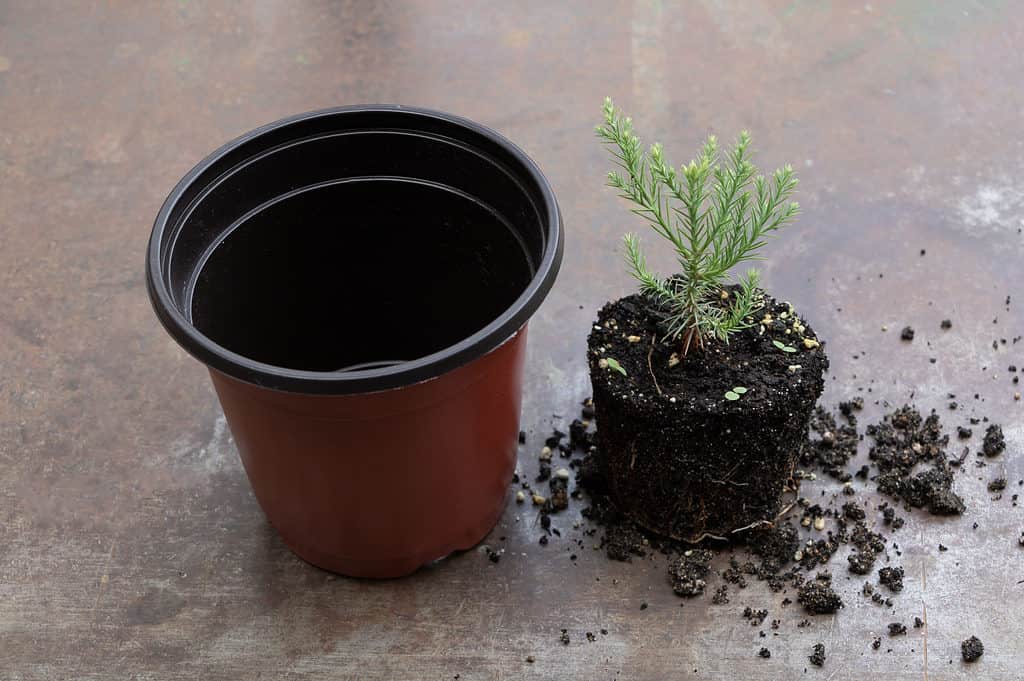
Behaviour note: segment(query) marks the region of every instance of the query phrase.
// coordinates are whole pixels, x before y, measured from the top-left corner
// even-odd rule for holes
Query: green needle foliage
[[[725,296],[725,287],[730,281],[730,270],[742,262],[756,260],[767,236],[791,222],[799,211],[798,203],[789,201],[798,182],[790,165],[777,170],[768,181],[748,159],[749,135],[744,130],[724,163],[720,161],[716,137],[709,136],[698,157],[677,169],[665,159],[661,145],[653,144],[646,152],[634,132],[631,119],[618,111],[610,99],[604,100],[604,124],[596,127],[597,136],[609,147],[620,170],[609,173],[607,183],[633,204],[631,212],[645,219],[656,233],[671,243],[676,253],[680,273],[666,279],[649,271],[636,234],[625,235],[626,258],[632,275],[639,283],[641,291],[665,312],[670,339],[681,340],[684,356],[692,346],[702,348],[707,340],[728,341],[729,335],[752,324],[750,315],[760,307],[759,274],[752,268],[740,280],[737,295]]]

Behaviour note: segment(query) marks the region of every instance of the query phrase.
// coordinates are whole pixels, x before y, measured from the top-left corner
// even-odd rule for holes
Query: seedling
[[[603,363],[605,367],[626,376],[626,371],[621,364],[618,364],[618,360],[612,357],[604,357],[598,361],[598,365]]]
[[[796,348],[788,345],[778,340],[773,340],[772,342],[775,347],[784,352],[789,353],[793,353],[798,352]]]
[[[776,170],[768,181],[746,157],[751,137],[743,131],[726,163],[720,163],[716,137],[709,136],[697,158],[677,169],[666,160],[660,143],[644,151],[630,119],[622,114],[608,98],[603,106],[604,124],[596,127],[597,136],[609,147],[621,171],[609,172],[607,183],[633,204],[631,212],[645,219],[658,235],[672,243],[681,272],[665,279],[649,271],[636,234],[625,235],[626,258],[632,275],[639,283],[641,291],[664,312],[668,330],[667,338],[680,343],[683,356],[693,347],[703,348],[708,341],[727,342],[730,335],[753,324],[750,315],[761,306],[758,271],[751,269],[738,282],[740,287],[734,296],[729,294],[730,271],[738,264],[755,259],[767,236],[791,222],[800,210],[797,203],[788,201],[798,182],[790,165]]]
[[[734,401],[740,399],[741,396],[747,392],[747,388],[740,386],[738,386],[726,392],[724,396],[727,400]]]

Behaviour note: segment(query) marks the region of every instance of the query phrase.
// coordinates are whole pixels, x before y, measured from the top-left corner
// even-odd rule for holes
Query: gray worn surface
[[[1024,418],[1005,365],[1024,365],[1024,344],[993,350],[992,340],[1024,334],[1022,144],[1024,7],[1016,3],[838,2],[548,3],[364,2],[202,3],[184,0],[164,3],[69,2],[0,4],[0,679],[282,679],[803,678],[812,643],[824,641],[829,656],[825,669],[808,668],[807,679],[1004,679],[1024,676],[1022,510],[985,492],[986,480],[1004,470],[1014,487],[1023,474]],[[486,122],[522,144],[545,169],[559,194],[568,229],[564,274],[532,325],[524,424],[532,435],[520,466],[530,473],[543,431],[566,420],[588,391],[582,343],[596,307],[630,288],[616,253],[620,234],[635,223],[602,185],[607,159],[591,136],[601,99],[610,93],[681,162],[711,129],[726,137],[749,126],[765,166],[791,161],[801,170],[804,217],[772,246],[764,274],[774,292],[793,301],[830,343],[833,371],[827,402],[871,386],[871,397],[943,409],[949,391],[965,406],[948,425],[975,413],[1004,423],[1010,452],[987,469],[972,469],[957,483],[971,505],[967,518],[937,521],[912,514],[897,535],[908,584],[890,615],[855,595],[861,581],[846,581],[842,554],[833,567],[849,607],[797,630],[802,614],[755,584],[719,607],[706,598],[680,604],[668,588],[661,558],[622,565],[571,545],[570,517],[558,518],[566,539],[539,548],[533,515],[512,505],[489,541],[508,550],[497,566],[473,550],[399,582],[371,583],[332,577],[295,559],[268,528],[251,494],[205,373],[162,332],[149,308],[142,282],[143,253],[152,218],[168,189],[196,160],[224,141],[256,125],[299,111],[343,103],[397,101],[446,109]],[[739,614],[745,604],[768,607],[785,637],[763,641]],[[928,626],[871,651],[870,641],[889,622],[926,614]],[[971,669],[961,664],[958,641],[972,633],[985,641],[986,655]],[[919,329],[913,345],[901,344],[895,334],[906,323]],[[569,648],[557,643],[561,627],[573,634]],[[754,655],[763,643],[773,651],[769,661]],[[609,631],[586,644],[583,631]]]

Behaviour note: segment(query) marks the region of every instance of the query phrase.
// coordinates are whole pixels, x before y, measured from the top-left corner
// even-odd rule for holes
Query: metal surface
[[[1005,366],[1024,365],[1024,344],[997,344],[1024,332],[1022,145],[1024,8],[1014,3],[841,2],[547,3],[196,3],[6,3],[0,17],[0,678],[545,679],[781,678],[896,679],[1018,678],[1024,668],[1024,640],[1018,612],[1024,588],[1023,509],[990,498],[984,484],[998,473],[1023,479],[1024,417]],[[880,412],[871,398],[941,409],[950,429],[974,413],[1004,423],[1007,455],[958,479],[971,510],[963,519],[935,520],[910,512],[889,556],[907,569],[907,585],[890,614],[856,595],[861,580],[847,581],[842,553],[832,567],[849,606],[797,629],[802,613],[756,583],[718,607],[708,598],[682,602],[670,593],[661,558],[610,564],[572,524],[572,513],[555,519],[564,536],[541,548],[535,514],[512,503],[488,542],[507,551],[496,565],[474,550],[400,581],[378,583],[339,579],[304,564],[282,545],[257,508],[203,368],[180,350],[155,321],[143,288],[142,263],[151,221],[168,189],[202,155],[244,130],[295,112],[346,103],[396,101],[450,110],[494,127],[522,145],[542,166],[557,190],[568,230],[562,277],[532,325],[520,469],[532,475],[544,431],[569,419],[588,390],[583,341],[597,306],[631,287],[617,255],[620,233],[637,225],[602,183],[609,162],[590,132],[609,93],[680,163],[712,129],[726,138],[749,126],[763,167],[790,161],[800,170],[804,216],[772,245],[765,280],[775,293],[794,302],[828,341],[833,364],[826,403],[872,388],[862,425]],[[768,607],[783,636],[763,640],[739,613],[745,605]],[[986,655],[970,669],[959,661],[959,641],[973,633],[985,641]],[[883,627],[927,613],[927,627],[889,641]],[[809,667],[807,655],[818,640],[828,647],[825,669]],[[896,337],[905,323],[919,331],[910,345]],[[948,392],[957,393],[960,411],[945,410]],[[562,627],[573,637],[568,648],[557,641]]]

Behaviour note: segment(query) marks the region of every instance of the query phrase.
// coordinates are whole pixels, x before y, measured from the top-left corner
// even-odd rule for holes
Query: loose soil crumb
[[[554,477],[549,480],[550,494],[548,501],[551,510],[555,512],[567,509],[569,504],[568,487],[568,481],[560,477]]]
[[[907,632],[907,627],[903,623],[897,622],[893,622],[888,625],[888,632],[890,637],[901,635],[905,635]]]
[[[845,468],[850,459],[857,454],[858,433],[853,425],[839,426],[834,417],[823,408],[818,405],[811,416],[810,429],[820,437],[808,441],[801,457],[801,464],[808,467],[816,465],[829,475],[843,482],[851,480],[853,475]],[[846,417],[856,423],[855,417],[850,413]]]
[[[854,551],[848,556],[849,570],[855,574],[869,574],[873,568],[877,556],[883,552],[885,547],[884,538],[879,534],[868,529],[862,520],[857,520],[850,536],[850,542],[854,547]]]
[[[677,559],[669,564],[669,574],[673,590],[678,596],[690,597],[702,594],[706,586],[706,577],[709,571],[709,563],[714,555],[711,551],[702,549],[695,549],[686,552]]]
[[[992,424],[987,427],[983,443],[982,452],[988,457],[992,457],[996,456],[1005,450],[1005,440],[1001,426]]]
[[[624,523],[609,527],[604,539],[604,546],[607,556],[614,560],[629,562],[632,556],[642,557],[646,555],[643,542],[644,537],[638,530],[629,524]]]
[[[816,643],[813,648],[813,653],[809,656],[809,660],[814,666],[822,667],[826,659],[825,651],[825,647],[823,643]]]
[[[892,591],[896,593],[901,592],[903,588],[904,569],[901,567],[883,567],[878,572],[880,584],[886,586]]]
[[[742,615],[745,619],[750,621],[751,626],[760,626],[766,618],[768,614],[768,609],[755,610],[749,606],[744,608]]]
[[[923,419],[917,410],[909,406],[905,406],[886,416],[882,422],[868,427],[867,432],[875,441],[869,452],[869,457],[880,471],[875,481],[880,492],[901,499],[912,507],[926,508],[934,515],[959,515],[965,510],[964,501],[952,490],[953,474],[945,449],[949,439],[947,435],[943,435],[938,415],[934,413]],[[914,473],[922,465],[927,466],[926,470]]]
[[[816,614],[826,614],[833,613],[843,607],[843,601],[833,590],[831,586],[831,576],[827,573],[819,573],[815,579],[807,582],[798,589],[798,602],[804,606],[807,611]]]
[[[769,649],[765,647],[759,649],[758,655],[762,658],[766,659],[771,657],[771,653]]]
[[[974,662],[982,656],[984,651],[983,643],[976,636],[972,636],[961,643],[961,652],[963,661],[969,663]]]

